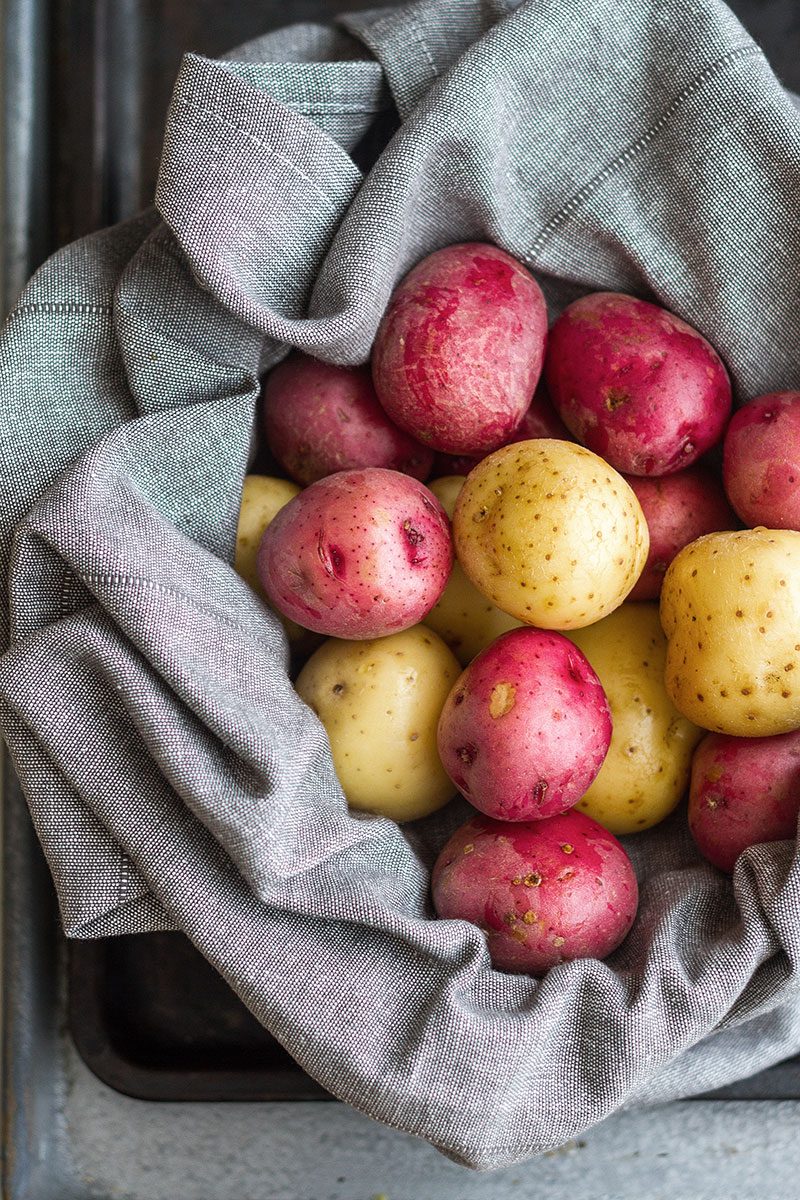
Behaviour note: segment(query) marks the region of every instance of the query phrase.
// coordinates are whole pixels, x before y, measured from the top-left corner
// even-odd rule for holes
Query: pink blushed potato
[[[406,629],[419,622],[437,601],[446,584],[453,558],[448,517],[438,500],[422,483],[404,474],[378,467],[332,474],[306,488],[280,511],[262,537],[257,560],[260,581],[269,600],[283,615],[316,632],[345,639],[377,638]]]
[[[509,440],[509,444],[536,438],[544,438],[570,441],[574,440],[553,406],[541,381],[518,428]]]
[[[546,438],[570,441],[574,440],[554,409],[541,382],[529,407],[523,417],[522,421],[506,444],[511,444],[532,439]],[[438,453],[434,457],[432,473],[434,478],[456,475],[467,475],[482,459],[471,456],[455,456]]]
[[[733,507],[746,525],[800,530],[800,391],[786,391],[767,394],[751,401],[733,415],[726,432],[723,455],[723,475],[725,488]]]
[[[706,533],[734,529],[738,523],[719,482],[709,470],[699,465],[674,474],[655,478],[627,476],[626,481],[637,496],[648,526],[651,548],[643,571],[627,599],[633,601],[653,600],[659,598],[665,573],[672,560],[682,548]]]
[[[457,475],[466,476],[480,460],[474,456],[464,455],[450,455],[437,452],[434,456],[432,475],[433,479]]]
[[[439,719],[438,744],[441,761],[457,788],[482,813],[504,821],[530,821],[562,813],[578,802],[598,774],[611,742],[612,724],[606,693],[586,658],[568,639],[556,632],[520,627],[503,634],[473,660],[451,689]]]
[[[428,478],[433,462],[433,452],[393,425],[376,397],[368,367],[343,367],[330,364],[295,352],[273,369],[267,377],[263,391],[263,423],[268,445],[275,459],[292,478],[302,485],[307,485],[336,471],[373,467],[382,467],[406,473],[420,480]]]
[[[693,759],[688,816],[690,831],[702,855],[721,870],[731,874],[740,854],[751,845],[795,838],[800,809],[800,731],[767,738],[743,738],[714,734],[707,735],[697,748]]]
[[[731,387],[727,371],[715,350],[698,332],[676,316],[659,306],[620,293],[602,292],[583,297],[567,307],[551,329],[545,368],[546,381],[552,401],[564,422],[578,440],[625,474],[656,476],[668,474],[688,467],[721,438],[731,410]]]
[[[635,873],[623,847],[611,833],[585,815],[573,811],[534,822],[510,825],[480,815],[459,828],[442,849],[434,868],[432,882],[433,905],[440,918],[459,918],[472,922],[485,932],[492,965],[499,970],[540,976],[556,964],[580,958],[605,958],[622,943],[634,921],[639,900]]]
[[[393,422],[424,444],[451,455],[480,456],[506,443],[519,425],[531,401],[541,372],[547,333],[546,303],[537,282],[524,266],[500,248],[487,243],[466,243],[443,248],[424,259],[403,279],[392,296],[377,333],[372,356],[373,381],[380,401]]]

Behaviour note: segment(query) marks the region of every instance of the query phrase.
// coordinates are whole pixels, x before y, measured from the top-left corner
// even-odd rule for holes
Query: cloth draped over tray
[[[344,17],[336,28],[296,26],[253,42],[219,61],[186,56],[169,111],[155,211],[64,248],[38,271],[9,317],[0,344],[0,559],[7,588],[0,633],[0,720],[59,894],[64,927],[73,938],[181,928],[302,1066],[337,1096],[378,1120],[426,1139],[457,1161],[484,1169],[510,1164],[557,1145],[619,1108],[698,1093],[754,1072],[800,1049],[800,865],[793,843],[756,847],[742,856],[732,882],[698,859],[681,814],[627,842],[641,881],[641,909],[633,932],[610,960],[564,963],[541,980],[493,972],[478,928],[432,919],[427,880],[436,849],[467,812],[461,801],[414,827],[347,811],[322,726],[291,689],[282,627],[231,568],[242,479],[252,458],[260,374],[292,345],[338,363],[364,362],[392,286],[429,250],[465,239],[493,240],[531,267],[554,309],[585,290],[618,289],[654,298],[696,325],[725,356],[740,398],[799,384],[800,116],[757,47],[725,6],[715,0],[466,0],[421,2]],[[387,143],[366,175],[358,164],[383,127]]]

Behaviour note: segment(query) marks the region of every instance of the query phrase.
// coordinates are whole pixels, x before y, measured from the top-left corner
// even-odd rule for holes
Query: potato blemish
[[[491,717],[496,720],[505,715],[515,706],[516,688],[512,684],[505,682],[499,682],[493,687],[489,703],[489,712]]]

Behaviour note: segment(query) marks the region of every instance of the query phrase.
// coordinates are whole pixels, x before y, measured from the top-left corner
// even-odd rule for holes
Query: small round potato
[[[650,542],[650,552],[643,572],[628,599],[638,601],[658,599],[667,567],[680,549],[704,534],[721,530],[734,529],[738,523],[719,481],[706,467],[697,464],[684,471],[653,478],[630,476],[627,480],[635,493],[647,520]]]
[[[262,598],[266,599],[259,577],[256,563],[259,545],[265,530],[277,513],[302,490],[294,483],[275,477],[252,474],[245,477],[238,524],[234,566],[236,571]],[[308,653],[319,641],[315,634],[278,613],[293,651],[298,654]]]
[[[295,351],[268,374],[263,390],[263,423],[268,445],[275,458],[289,475],[303,486],[337,471],[379,467],[402,471],[422,481],[429,476],[434,453],[393,425],[376,398],[368,366],[346,367],[333,365]]]
[[[739,855],[752,845],[795,838],[800,810],[800,730],[771,738],[735,738],[710,732],[698,746],[693,759],[688,815],[690,832],[698,848],[706,859],[723,871],[732,873]]]
[[[359,642],[329,639],[314,653],[298,676],[296,690],[321,719],[329,738],[335,769],[350,807],[403,821],[424,817],[443,806],[456,792],[441,763],[437,748],[437,725],[445,700],[461,669],[455,658],[438,636],[422,625],[383,638]]]
[[[687,468],[720,439],[731,411],[731,383],[724,365],[709,341],[684,321],[658,305],[622,293],[600,292],[581,297],[566,308],[551,328],[546,365],[546,381],[553,403],[568,428],[582,442],[626,474],[657,476]]]
[[[453,523],[457,556],[470,580],[498,607],[526,623],[550,629],[566,630],[590,625],[620,605],[637,580],[647,559],[649,540],[646,522],[636,496],[622,477],[594,453],[576,444],[550,439],[537,439],[506,446],[485,458],[470,474],[457,500]]]
[[[768,393],[751,401],[734,413],[726,431],[723,452],[723,477],[726,491],[736,511],[746,525],[800,530],[800,391]]]
[[[422,483],[405,474],[380,467],[334,473],[310,485],[284,507],[265,532],[259,548],[257,564],[264,591],[278,611],[318,633],[357,640],[385,636],[420,623],[444,590],[452,566],[453,552],[448,517],[437,500]]]
[[[459,678],[446,701],[439,721],[438,742],[442,763],[460,792],[480,811],[499,820],[515,822],[536,820],[567,811],[582,797],[597,774],[609,748],[612,726],[608,701],[597,675],[575,645],[559,632],[523,627],[506,632],[476,657]]]
[[[800,531],[758,529],[712,533],[694,541],[677,555],[666,573],[661,598],[661,621],[668,639],[665,687],[677,707],[688,719],[713,731],[743,737],[759,737],[785,733],[800,728]]]
[[[445,642],[464,666],[499,636],[520,624],[515,618],[500,610],[475,588],[457,561],[453,565],[445,590],[437,603],[425,618],[425,624],[436,632]],[[457,499],[465,480],[465,476],[451,475],[431,482],[427,485],[440,502],[451,520]]]
[[[537,821],[513,824],[478,815],[457,830],[442,849],[432,872],[432,899],[439,918],[468,920],[484,932],[492,964],[497,970],[542,975],[559,963],[587,957],[605,958],[621,943],[633,924],[638,905],[638,886],[633,867],[622,845],[599,824],[574,810]]]
[[[452,455],[479,455],[504,444],[520,424],[541,374],[547,331],[547,308],[541,289],[526,267],[500,248],[489,243],[466,243],[444,247],[425,257],[406,275],[392,294],[375,337],[372,355],[373,380],[378,397],[392,421],[425,445]]]
[[[584,654],[599,677],[608,698],[613,725],[610,748],[599,773],[578,804],[578,808],[617,835],[639,832],[660,822],[676,807],[688,786],[693,749],[704,732],[680,715],[667,695],[663,682],[666,647],[656,604],[626,603],[598,624],[567,635]]]
[[[234,569],[254,590],[263,595],[256,563],[259,544],[266,528],[281,509],[301,491],[300,487],[288,481],[273,477],[253,474],[245,476],[238,525]]]

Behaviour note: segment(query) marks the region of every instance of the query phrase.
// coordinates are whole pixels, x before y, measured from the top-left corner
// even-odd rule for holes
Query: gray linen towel
[[[632,934],[610,960],[565,963],[540,981],[491,971],[481,931],[463,922],[432,920],[427,875],[437,846],[466,813],[459,803],[413,828],[347,811],[322,728],[289,685],[282,629],[230,568],[241,483],[252,453],[259,373],[293,345],[338,362],[364,361],[394,282],[426,252],[464,238],[492,239],[528,264],[542,279],[554,308],[588,288],[615,288],[655,297],[697,325],[725,355],[740,396],[799,384],[800,116],[743,28],[717,0],[468,0],[420,2],[345,18],[337,31],[302,25],[263,39],[218,62],[187,55],[173,93],[155,212],[66,247],[39,270],[9,318],[0,343],[0,557],[8,588],[0,641],[0,719],[58,888],[65,928],[71,937],[181,928],[306,1069],[339,1097],[381,1121],[429,1140],[454,1160],[485,1169],[509,1164],[561,1143],[620,1107],[695,1093],[753,1072],[799,1049],[800,862],[789,842],[750,850],[730,882],[696,857],[681,814],[628,842],[641,879],[641,911]],[[373,122],[390,119],[395,104],[402,123],[366,177],[353,157]]]

